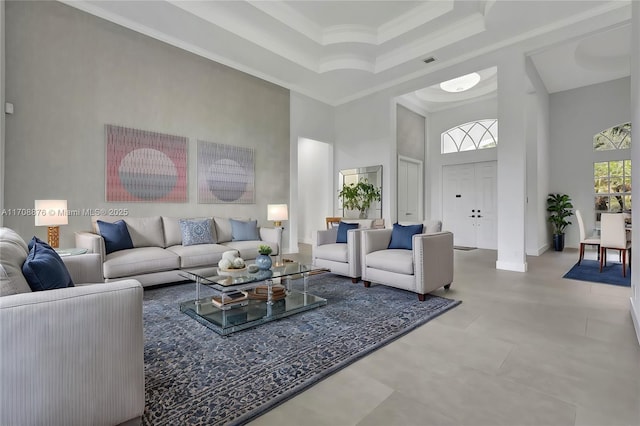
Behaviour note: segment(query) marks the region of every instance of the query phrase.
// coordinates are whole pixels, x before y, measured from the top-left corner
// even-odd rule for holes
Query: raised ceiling
[[[67,4],[179,47],[333,105],[337,105],[404,81],[516,43],[525,43],[547,88],[551,92],[624,76],[624,56],[628,56],[628,45],[618,41],[622,37],[630,19],[630,1],[473,1],[469,0],[403,1],[126,1],[61,0]],[[576,79],[567,71],[576,66],[583,67],[591,67],[588,78]],[[616,60],[602,59],[602,52],[611,48],[613,42]],[[437,60],[429,65],[422,62],[429,56]],[[572,59],[567,49],[579,52]],[[614,71],[610,69],[616,61],[620,64]],[[602,63],[608,63],[609,69],[602,69]]]

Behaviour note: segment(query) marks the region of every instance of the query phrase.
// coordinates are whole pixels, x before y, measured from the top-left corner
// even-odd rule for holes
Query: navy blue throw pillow
[[[32,291],[39,291],[62,288],[73,287],[74,285],[66,266],[56,251],[47,244],[42,242],[34,237],[31,242],[31,249],[22,267],[23,274]]]
[[[397,223],[394,223],[392,231],[391,240],[388,247],[390,249],[403,249],[412,250],[412,236],[416,234],[421,234],[423,231],[423,224],[412,225],[408,225],[404,226]]]
[[[30,241],[28,244],[28,250],[31,251],[32,247],[37,243],[39,243],[48,247],[51,248],[49,244],[48,243],[41,240],[38,237],[34,236]]]
[[[354,229],[358,229],[358,224],[356,223],[346,223],[341,221],[338,226],[337,236],[336,241],[336,243],[347,243],[347,236],[348,230]]]
[[[105,242],[106,255],[116,251],[133,248],[133,244],[126,224],[122,219],[112,223],[99,220],[97,222],[100,233]]]

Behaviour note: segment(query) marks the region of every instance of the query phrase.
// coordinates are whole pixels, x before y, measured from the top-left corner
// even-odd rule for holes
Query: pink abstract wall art
[[[184,137],[110,125],[106,125],[106,201],[157,202],[187,202],[187,155],[188,139]]]

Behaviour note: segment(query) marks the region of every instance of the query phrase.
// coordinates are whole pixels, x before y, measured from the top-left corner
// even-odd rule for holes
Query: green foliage
[[[601,132],[594,136],[594,143],[593,141],[594,150],[599,151],[621,149],[628,149],[631,145],[631,123],[627,123],[612,127]]]
[[[262,255],[270,255],[272,252],[272,248],[268,245],[259,245],[258,249],[258,253]]]
[[[553,225],[553,234],[556,235],[564,234],[565,228],[572,223],[565,219],[573,215],[572,210],[573,206],[570,198],[567,194],[557,194],[549,194],[547,201],[547,211],[551,213],[547,220]]]
[[[377,187],[371,183],[370,184],[366,178],[361,178],[357,184],[352,183],[348,185],[345,184],[339,192],[339,196],[343,198],[343,205],[346,209],[353,210],[358,210],[363,216],[371,205],[373,201],[381,201],[381,188]]]

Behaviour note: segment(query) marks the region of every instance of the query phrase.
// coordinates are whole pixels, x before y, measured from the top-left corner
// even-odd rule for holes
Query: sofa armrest
[[[143,291],[141,284],[133,279],[105,284],[98,284],[0,297],[0,425],[17,424],[119,424],[142,415],[144,408],[144,377],[142,301]]]
[[[104,239],[99,235],[91,232],[85,231],[75,232],[75,241],[76,247],[81,248],[85,248],[91,253],[96,253],[100,254],[103,262],[105,258],[106,252],[105,248]]]
[[[271,228],[261,227],[259,229],[260,239],[263,241],[273,243],[277,245],[277,253],[272,253],[273,255],[277,255],[281,254],[282,234],[283,229],[280,227]]]
[[[413,260],[415,269],[417,292],[420,294],[427,294],[439,288],[452,283],[453,279],[454,264],[453,241],[453,233],[446,231],[435,233],[414,235],[412,240],[413,244]]]
[[[72,279],[75,284],[82,283],[99,283],[104,282],[103,267],[103,263],[100,254],[96,253],[88,253],[86,254],[71,256],[64,256],[62,259],[66,266],[70,274]]]
[[[338,227],[325,230],[317,230],[316,246],[319,246],[327,244],[331,244],[336,243]]]

